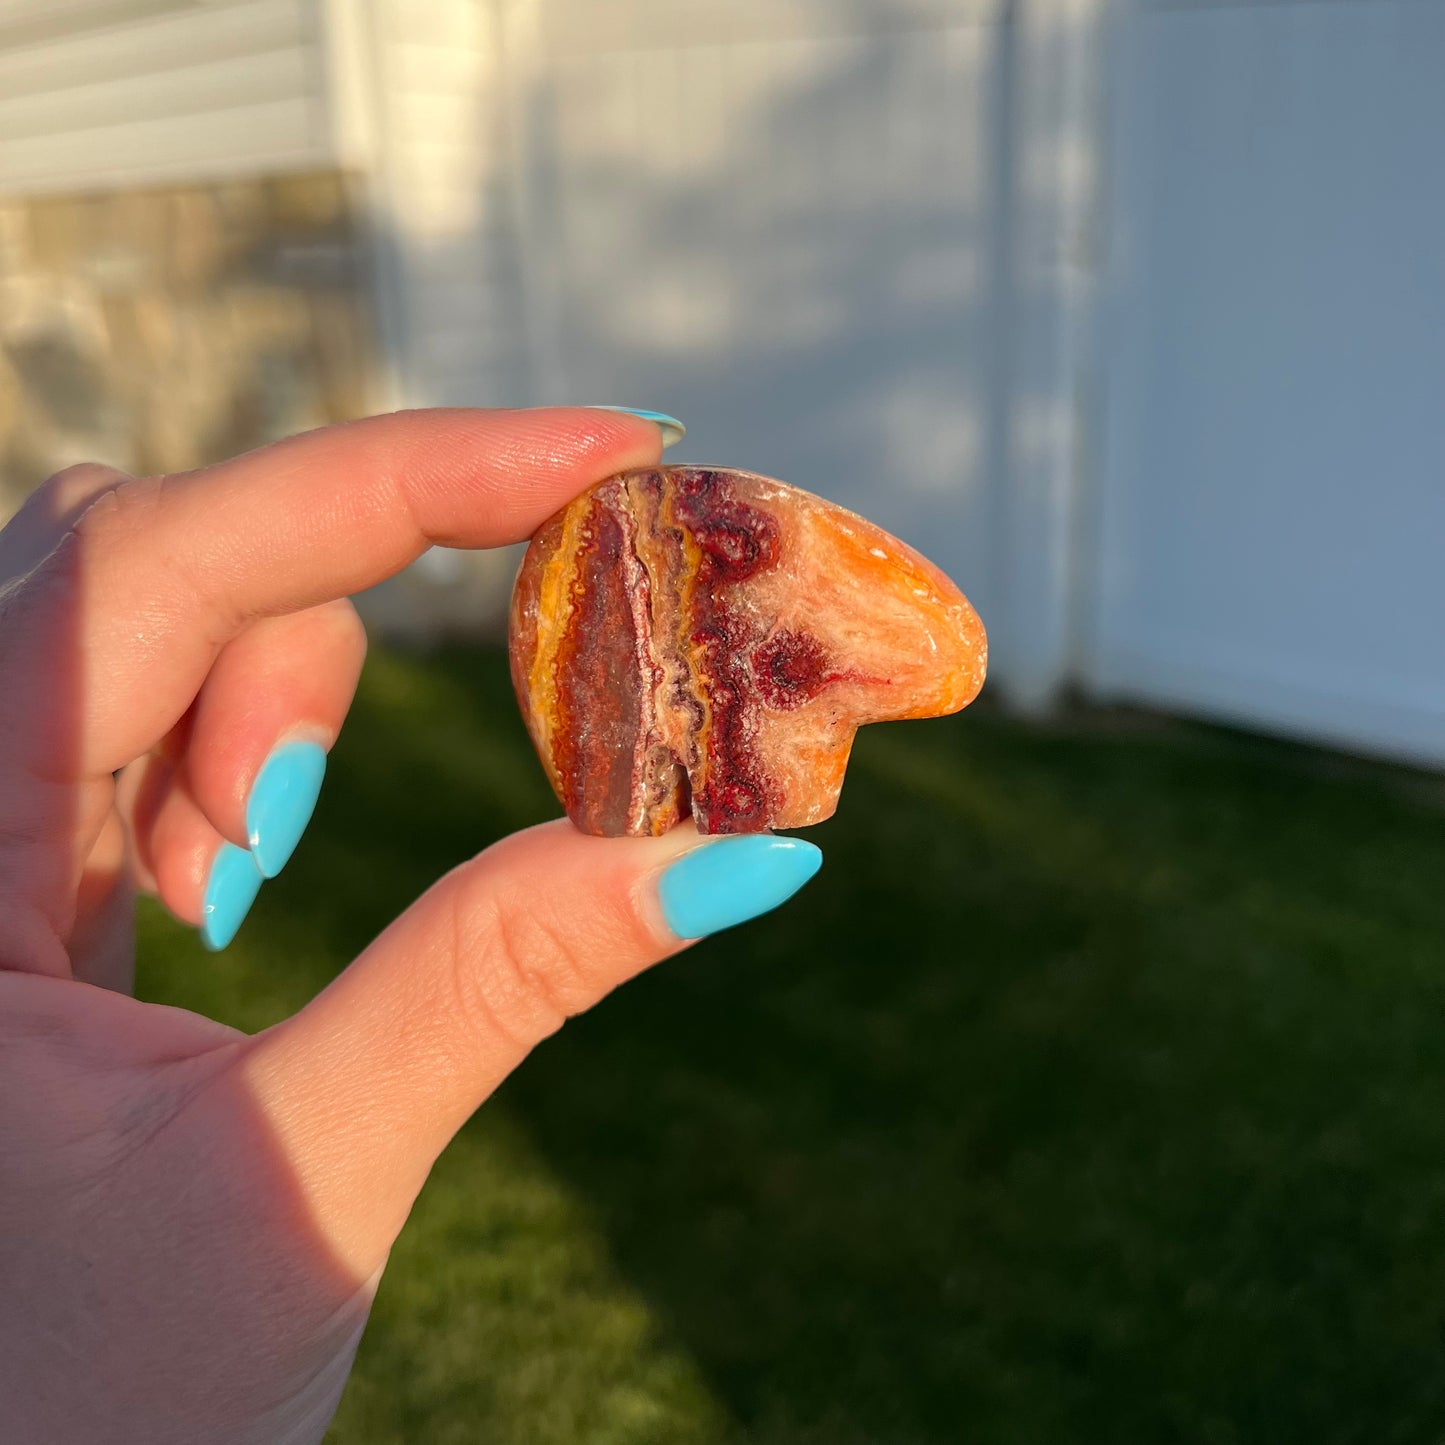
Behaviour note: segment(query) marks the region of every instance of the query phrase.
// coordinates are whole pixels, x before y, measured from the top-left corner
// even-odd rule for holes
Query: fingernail
[[[274,878],[284,867],[294,851],[314,811],[326,768],[326,752],[317,743],[297,740],[278,747],[265,762],[253,786],[247,807],[246,826],[251,852],[263,877]]]
[[[668,926],[680,939],[698,939],[751,919],[780,906],[815,875],[822,863],[822,852],[812,844],[796,838],[757,834],[722,839],[696,848],[673,863],[662,876],[659,886],[660,903]]]
[[[597,406],[590,409],[597,409],[630,414],[651,422],[657,425],[662,435],[662,442],[664,450],[682,440],[687,430],[682,422],[673,417],[657,411],[618,406]]]
[[[221,951],[232,941],[254,902],[263,880],[251,853],[225,841],[214,859],[205,893],[200,931],[203,943],[211,951]]]

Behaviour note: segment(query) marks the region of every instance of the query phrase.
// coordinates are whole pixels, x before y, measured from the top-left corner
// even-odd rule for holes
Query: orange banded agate
[[[834,813],[856,727],[868,722],[947,715],[972,702],[984,681],[987,641],[979,618],[957,586],[918,553],[861,517],[796,488],[746,472],[680,466],[636,470],[605,481],[573,501],[538,531],[523,560],[512,600],[510,650],[513,683],[530,733],[568,818],[585,834],[659,835],[690,815],[703,834],[737,833],[813,825]]]

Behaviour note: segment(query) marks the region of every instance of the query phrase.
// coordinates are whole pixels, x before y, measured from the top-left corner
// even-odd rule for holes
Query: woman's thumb
[[[760,914],[786,900],[816,872],[822,856],[809,842],[763,834],[703,841],[687,826],[655,839],[596,839],[557,821],[512,836],[442,878],[303,1011],[255,1038],[244,1058],[245,1080],[292,1167],[315,1222],[341,1260],[365,1279],[381,1264],[436,1156],[473,1111],[540,1041],[629,978],[698,938]]]

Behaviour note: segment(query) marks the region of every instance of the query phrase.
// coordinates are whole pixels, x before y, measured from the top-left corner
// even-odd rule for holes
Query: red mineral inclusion
[[[659,835],[690,814],[702,833],[736,833],[807,826],[834,812],[854,734],[863,723],[949,714],[967,705],[982,686],[986,662],[985,630],[967,600],[948,578],[910,548],[858,516],[780,482],[738,471],[673,466],[632,471],[599,484],[551,519],[533,538],[516,583],[511,614],[511,667],[519,704],[553,786],[576,827],[594,835]]]

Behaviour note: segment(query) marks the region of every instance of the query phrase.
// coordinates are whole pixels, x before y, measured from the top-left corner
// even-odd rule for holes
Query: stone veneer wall
[[[0,199],[0,520],[45,476],[74,460],[97,459],[140,474],[185,469],[250,448],[271,438],[375,409],[377,353],[364,252],[362,218],[354,186],[343,174],[321,173],[56,198]]]

